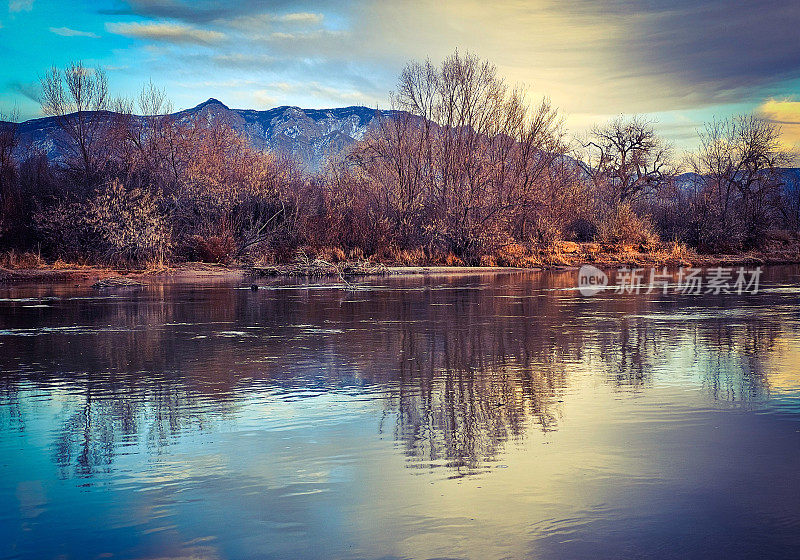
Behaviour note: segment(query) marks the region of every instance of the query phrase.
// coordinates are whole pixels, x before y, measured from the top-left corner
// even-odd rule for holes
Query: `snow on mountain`
[[[199,120],[208,122],[221,120],[236,130],[247,135],[255,147],[293,156],[310,170],[319,170],[327,159],[340,153],[354,143],[363,138],[370,126],[375,126],[376,110],[361,106],[326,109],[303,109],[298,107],[282,106],[267,110],[231,109],[218,100],[212,98],[194,107],[170,115],[178,121]],[[32,146],[45,153],[52,159],[61,159],[65,137],[54,118],[48,117],[19,123],[20,150],[26,150]],[[101,118],[110,116],[100,113]],[[391,115],[392,110],[383,113]]]

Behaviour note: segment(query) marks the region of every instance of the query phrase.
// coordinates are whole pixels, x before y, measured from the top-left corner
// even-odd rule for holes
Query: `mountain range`
[[[291,156],[312,171],[320,169],[328,158],[338,154],[362,138],[369,128],[376,125],[376,109],[360,106],[325,109],[305,109],[289,106],[282,106],[267,110],[231,109],[217,99],[212,98],[194,107],[169,115],[178,120],[201,119],[222,120],[238,131],[245,134],[257,148],[270,150]],[[61,158],[59,137],[64,135],[53,116],[24,121],[18,125],[19,143],[20,150],[33,146],[46,154],[52,161]],[[383,111],[384,115],[392,115],[394,111]]]
[[[217,99],[211,98],[197,106],[171,114],[176,120],[185,121],[197,119],[210,120],[220,120],[247,136],[255,147],[291,156],[311,171],[318,171],[330,157],[335,156],[363,138],[370,128],[377,125],[377,110],[362,106],[354,106],[326,109],[305,109],[293,106],[281,106],[266,110],[231,109]],[[63,156],[60,146],[65,145],[66,137],[53,116],[20,122],[17,127],[19,138],[18,150],[21,157],[30,145],[43,152],[52,160],[58,160]],[[787,188],[797,188],[800,183],[800,168],[785,168],[781,171]],[[693,173],[684,173],[677,178],[680,186],[689,188],[698,176]],[[393,116],[397,111],[380,111],[384,116]]]

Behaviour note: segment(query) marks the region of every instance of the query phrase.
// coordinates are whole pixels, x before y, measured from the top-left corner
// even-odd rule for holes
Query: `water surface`
[[[231,284],[155,283],[142,290],[109,292],[78,286],[0,288],[0,558],[620,558],[797,558],[800,539],[800,270],[785,267],[769,269],[757,295],[601,294],[586,298],[575,292],[575,272],[380,278],[359,282],[355,291],[334,283],[277,281],[256,292]]]

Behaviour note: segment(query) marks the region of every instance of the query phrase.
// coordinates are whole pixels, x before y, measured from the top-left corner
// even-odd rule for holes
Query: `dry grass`
[[[289,264],[261,266],[253,266],[252,271],[258,275],[267,276],[327,277],[339,277],[343,279],[347,277],[384,274],[388,271],[386,265],[373,263],[365,260],[359,261],[347,261],[334,263],[316,256],[310,256],[303,250],[299,250],[294,262]]]
[[[534,250],[521,244],[512,242],[504,245],[499,248],[492,257],[497,266],[504,267],[514,267],[527,268],[540,267],[542,264],[541,256],[537,254]]]
[[[444,264],[447,266],[464,266],[465,262],[461,258],[457,256],[452,253],[448,253],[444,258]]]
[[[359,247],[355,247],[348,252],[348,260],[355,261],[360,261],[365,260],[363,250]]]
[[[408,249],[401,249],[395,246],[388,246],[379,250],[371,259],[388,265],[403,266],[423,266],[427,264],[431,264],[429,259],[422,248]],[[350,260],[359,260],[354,258]]]
[[[50,267],[55,270],[78,270],[85,269],[83,270],[96,269],[105,269],[105,266],[100,266],[89,264],[85,262],[78,262],[66,261],[58,257]]]
[[[166,272],[171,268],[161,259],[152,259],[146,263],[144,268],[141,272],[144,274],[158,274]]]
[[[326,247],[320,247],[314,248],[306,247],[301,250],[304,254],[313,256],[314,258],[332,263],[336,263],[343,262],[347,260],[346,254],[342,248],[338,247],[324,246]]]
[[[0,267],[10,269],[39,269],[46,265],[45,261],[38,254],[30,252],[20,252],[11,250],[0,254]]]
[[[496,259],[493,255],[482,255],[479,262],[481,267],[493,267],[498,266]]]

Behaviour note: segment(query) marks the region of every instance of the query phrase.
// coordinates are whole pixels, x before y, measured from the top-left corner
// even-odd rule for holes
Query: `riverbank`
[[[370,260],[331,262],[318,257],[299,259],[295,263],[265,265],[243,264],[228,265],[193,262],[142,270],[66,264],[61,261],[55,264],[20,262],[21,266],[0,268],[0,283],[8,284],[27,283],[70,283],[103,287],[105,280],[122,277],[129,280],[128,284],[145,283],[150,279],[192,283],[215,282],[247,282],[269,277],[338,277],[344,280],[368,276],[414,274],[450,274],[511,272],[526,270],[564,270],[591,264],[602,269],[668,267],[726,267],[800,263],[800,247],[791,245],[735,254],[699,254],[683,246],[672,244],[652,248],[628,246],[603,246],[593,243],[564,243],[534,251],[511,248],[497,258],[483,261],[482,266],[444,265],[414,265],[374,262]]]
[[[14,269],[0,268],[0,284],[70,284],[91,286],[99,288],[131,287],[147,284],[149,280],[168,281],[179,283],[215,283],[219,282],[244,283],[267,277],[280,278],[292,277],[321,278],[325,277],[350,279],[358,277],[387,275],[422,274],[491,273],[535,270],[531,268],[505,267],[431,266],[383,266],[366,273],[336,272],[347,268],[348,263],[341,263],[342,266],[321,271],[317,269],[304,271],[295,267],[290,270],[279,267],[261,267],[242,265],[217,265],[205,263],[182,263],[154,271],[133,270],[86,266],[54,268],[51,264],[39,267]]]

